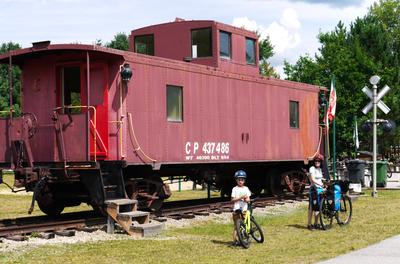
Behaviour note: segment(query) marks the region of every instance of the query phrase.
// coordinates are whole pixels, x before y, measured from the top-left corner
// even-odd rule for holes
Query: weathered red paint
[[[97,107],[97,127],[105,148],[97,141],[98,157],[113,160],[125,159],[130,164],[206,163],[211,162],[283,161],[304,160],[314,155],[318,148],[319,129],[318,124],[318,94],[321,87],[287,81],[259,77],[257,66],[246,65],[244,54],[241,60],[238,54],[244,52],[244,36],[255,37],[254,33],[211,21],[188,21],[160,25],[132,31],[132,36],[155,31],[156,57],[87,45],[51,45],[42,50],[24,49],[0,56],[0,63],[8,63],[8,56],[12,55],[14,63],[20,65],[23,71],[24,97],[24,111],[35,113],[39,122],[39,131],[30,141],[35,161],[61,161],[59,144],[54,130],[53,109],[59,106],[57,78],[57,67],[66,63],[84,64],[87,51],[93,64],[91,70],[90,104]],[[65,149],[68,161],[81,161],[85,159],[85,126],[84,114],[72,115],[73,123],[68,122],[66,115],[61,115],[60,121],[64,130]],[[189,63],[182,60],[190,48],[190,28],[212,26],[215,45],[212,58],[195,60]],[[168,122],[166,114],[166,85],[183,86],[183,122]],[[218,29],[232,32],[233,57],[231,61],[219,58]],[[291,100],[300,102],[300,129],[289,128],[289,104]],[[119,70],[122,63],[129,63],[133,71],[133,79],[121,91]],[[10,160],[6,157],[7,144],[3,144],[6,123],[0,120],[0,163]],[[225,143],[224,153],[201,153],[205,143]],[[158,45],[168,37],[173,40],[188,39],[179,49],[171,42],[166,45]],[[122,129],[122,149],[120,149],[120,136],[119,129]],[[194,152],[196,143],[199,148]],[[229,152],[225,149],[229,143]],[[120,106],[120,95],[123,102]]]

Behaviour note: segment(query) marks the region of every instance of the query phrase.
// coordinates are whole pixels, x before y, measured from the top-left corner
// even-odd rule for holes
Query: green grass
[[[196,199],[200,199],[207,198],[207,190],[185,190],[181,191],[173,191],[171,196],[167,201],[166,199],[167,202],[172,201],[183,200]],[[211,197],[220,197],[220,193],[211,191]]]
[[[336,223],[330,231],[310,231],[305,228],[306,222],[306,206],[283,214],[258,218],[265,232],[266,240],[263,244],[253,243],[248,250],[230,247],[232,231],[232,224],[223,224],[212,221],[187,228],[171,229],[164,232],[162,239],[130,240],[118,240],[114,241],[68,245],[44,246],[22,252],[9,252],[0,257],[0,263],[136,263],[308,263],[330,258],[371,244],[400,233],[398,226],[400,219],[400,191],[380,191],[377,200],[368,196],[362,197],[354,203],[353,218],[349,226],[339,227]]]

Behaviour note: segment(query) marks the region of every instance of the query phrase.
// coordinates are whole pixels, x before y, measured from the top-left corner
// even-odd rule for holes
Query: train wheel
[[[54,199],[53,195],[50,193],[41,193],[37,198],[37,202],[40,209],[43,212],[47,215],[52,216],[57,216],[61,214],[61,213],[64,209],[64,205]]]
[[[282,182],[286,187],[287,190],[297,195],[303,193],[307,181],[307,177],[305,173],[301,171],[292,171],[286,172],[282,174]]]
[[[162,206],[165,198],[166,200],[171,194],[168,184],[164,183],[160,177],[156,176],[143,179],[131,179],[125,183],[126,191],[129,198],[138,200],[138,204],[140,208],[149,209],[153,211],[159,210]]]

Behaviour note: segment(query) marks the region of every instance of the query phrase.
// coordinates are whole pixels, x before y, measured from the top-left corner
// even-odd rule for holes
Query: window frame
[[[79,114],[83,112],[84,112],[82,108],[66,108],[64,107],[73,106],[81,106],[83,105],[82,100],[83,100],[82,79],[82,68],[80,64],[66,64],[59,67],[60,97],[59,96],[60,103],[60,107],[63,107],[62,111],[65,115],[65,113],[74,114]],[[65,71],[69,68],[71,69],[76,68],[74,69],[78,71],[79,81],[78,79],[79,88],[79,92],[75,91],[74,92],[71,88],[72,87],[66,88],[66,78]],[[74,104],[73,103],[73,93],[75,93],[79,95],[79,103],[78,105]],[[66,97],[67,99],[66,93],[68,92],[69,94],[70,104],[66,104]]]
[[[219,54],[220,58],[224,59],[228,59],[231,60],[232,58],[232,33],[226,31],[220,30],[219,31]],[[228,35],[229,39],[228,45],[229,49],[229,56],[221,55],[221,34],[225,34]]]
[[[200,58],[209,58],[213,57],[213,42],[212,44],[213,38],[213,29],[210,25],[210,27],[196,28],[191,29],[190,36],[191,50],[191,54],[192,58],[197,59]],[[202,30],[210,30],[210,40],[209,38],[210,46],[210,54],[206,56],[199,56],[198,50],[197,53],[197,57],[195,58],[193,56],[193,32],[195,31],[199,31]]]
[[[254,67],[257,63],[257,59],[256,56],[257,58],[256,45],[256,39],[251,38],[249,37],[245,37],[245,56],[246,64],[249,65],[254,65]],[[254,60],[254,64],[253,62],[249,62],[247,59],[247,47],[248,47],[247,45],[248,41],[252,41],[253,43],[253,48]]]
[[[155,56],[155,49],[154,34],[146,34],[142,35],[138,35],[134,36],[134,52],[140,54],[148,55],[151,56]],[[141,53],[137,52],[136,42],[137,38],[141,38],[139,37],[152,37],[153,50],[152,54],[145,53]],[[146,46],[146,51],[148,50]]]
[[[184,114],[183,113],[184,110],[183,105],[183,86],[168,84],[166,86],[166,118],[167,122],[174,123],[183,123]],[[169,96],[168,98],[169,93],[168,92],[169,88],[179,88],[180,92],[180,102],[177,103],[180,105],[180,115],[178,119],[174,119],[170,117],[169,108]],[[175,101],[174,103],[176,103]]]
[[[289,127],[292,129],[300,129],[300,105],[299,101],[291,100],[289,102]],[[296,105],[296,116],[292,117],[292,105]],[[295,122],[292,122],[293,119],[296,119]],[[294,126],[291,124],[295,123]]]

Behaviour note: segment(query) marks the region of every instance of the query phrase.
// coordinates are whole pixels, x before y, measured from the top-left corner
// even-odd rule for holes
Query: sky
[[[290,63],[295,63],[300,56],[307,54],[313,56],[317,53],[320,45],[316,36],[321,32],[332,31],[339,21],[344,22],[347,26],[358,17],[362,17],[367,14],[369,7],[376,1],[372,0],[261,0],[204,0],[198,1],[180,0],[12,0],[0,0],[0,43],[11,41],[19,44],[23,47],[30,47],[32,42],[49,40],[53,43],[73,43],[92,44],[99,40],[106,42],[112,40],[113,36],[119,32],[123,32],[129,34],[131,30],[145,26],[173,21],[177,17],[189,20],[211,20],[259,31],[262,37],[269,36],[274,47],[275,54],[271,60],[271,64],[283,75],[283,64],[286,59]]]

